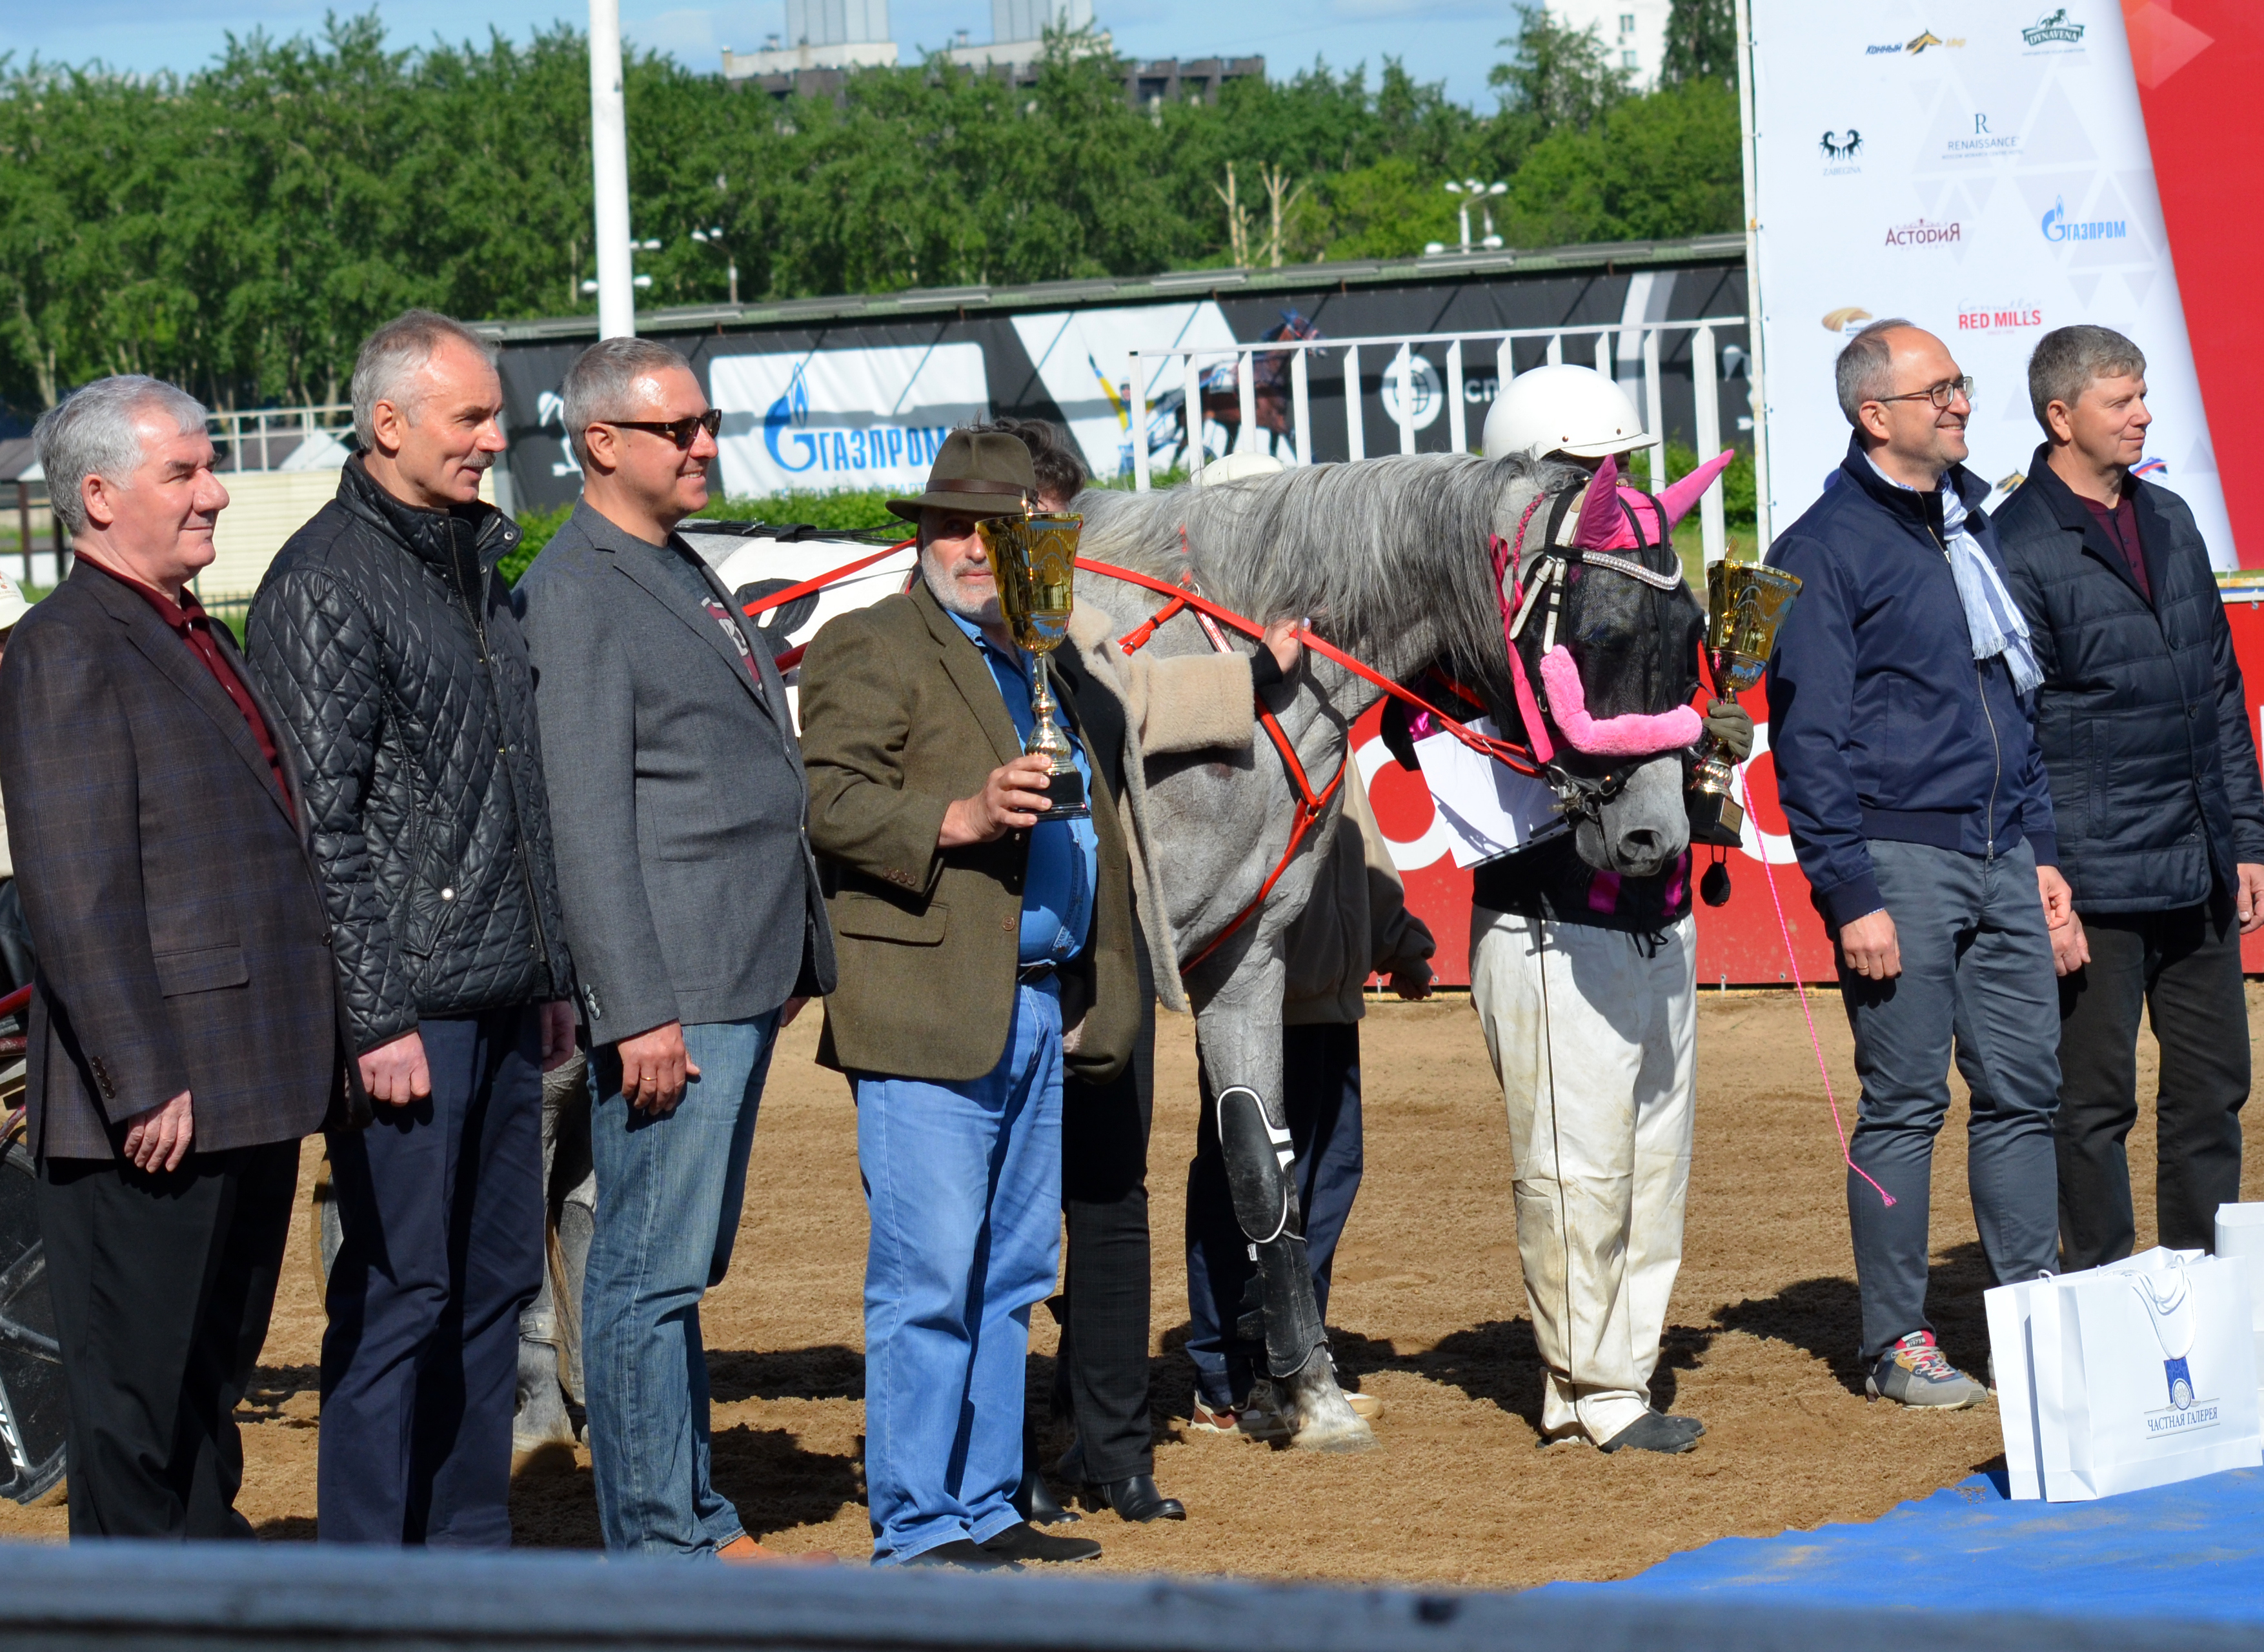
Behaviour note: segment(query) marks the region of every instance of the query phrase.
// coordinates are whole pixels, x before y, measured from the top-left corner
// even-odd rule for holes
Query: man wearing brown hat
[[[1122,744],[1121,714],[1105,695],[1070,697],[1064,706],[1091,816],[1045,822],[1047,761],[1022,754],[1032,722],[1030,664],[1005,627],[978,520],[1024,511],[1037,491],[1029,450],[1011,433],[956,431],[943,444],[923,496],[889,507],[918,525],[919,578],[910,591],[832,620],[809,647],[801,677],[802,743],[810,795],[809,839],[820,859],[839,960],[818,1058],[849,1076],[859,1108],[859,1156],[872,1224],[866,1288],[866,1473],[876,1564],[996,1565],[1092,1558],[1099,1544],[1037,1532],[1012,1506],[1022,1471],[1024,1373],[1030,1311],[1054,1286],[1060,1243],[1062,1076],[1104,1083],[1123,1069],[1141,1019],[1126,847],[1101,757]]]

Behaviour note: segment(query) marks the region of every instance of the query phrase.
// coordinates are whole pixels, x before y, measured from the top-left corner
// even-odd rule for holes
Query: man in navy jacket
[[[2057,1127],[2063,1271],[2094,1267],[2130,1255],[2136,1234],[2124,1142],[2137,1114],[2135,1047],[2143,1006],[2160,1040],[2156,1207],[2163,1245],[2210,1248],[2217,1204],[2239,1199],[2242,1142],[2239,1115],[2252,1081],[2239,938],[2264,925],[2264,797],[2239,670],[2205,542],[2182,499],[2130,474],[2146,444],[2144,358],[2132,341],[2106,328],[2076,325],[2045,335],[2028,364],[2031,404],[2048,437],[1999,521],[2008,584],[2028,621],[2043,675],[2036,727],[2062,828],[2063,865],[2079,917],[2058,936],[2063,1080]]]
[[[1979,507],[1989,489],[1963,467],[1971,386],[1940,340],[1904,321],[1869,325],[1850,342],[1837,364],[1839,401],[1854,430],[1847,457],[1819,501],[1775,541],[1767,559],[1804,582],[1779,634],[1768,676],[1772,750],[1797,857],[1834,941],[1863,1090],[1847,1185],[1869,1393],[1910,1405],[1961,1407],[1978,1403],[1985,1390],[1941,1355],[1926,1314],[1931,1148],[1950,1102],[1946,1075],[1952,1051],[1971,1093],[1969,1174],[1977,1222],[1994,1281],[2011,1283],[2057,1267],[2053,1118],[2058,1090],[2051,927],[2071,922],[2043,766],[2031,731],[2030,696],[2040,677],[2024,622],[2006,590],[1993,529]]]

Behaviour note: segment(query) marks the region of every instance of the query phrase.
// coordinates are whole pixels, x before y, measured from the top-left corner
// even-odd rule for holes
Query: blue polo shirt
[[[1097,837],[1091,817],[1042,822],[1032,830],[1027,866],[1020,932],[1019,961],[1025,965],[1046,961],[1066,962],[1082,953],[1090,931],[1097,877]],[[1018,733],[1027,741],[1035,721],[1027,656],[1002,653],[983,636],[976,625],[954,612],[951,620],[975,643],[990,669]],[[1082,743],[1066,728],[1072,758],[1092,799],[1092,776]]]

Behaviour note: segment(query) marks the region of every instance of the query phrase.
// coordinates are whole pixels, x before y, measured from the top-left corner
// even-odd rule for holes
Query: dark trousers
[[[432,1098],[403,1109],[379,1105],[369,1129],[330,1138],[333,1184],[344,1236],[328,1289],[318,1474],[318,1537],[323,1540],[501,1548],[511,1543],[508,1499],[520,1312],[537,1293],[544,1268],[539,1016],[533,1009],[510,1009],[464,1018],[425,1019],[419,1027],[432,1074]]]
[[[2156,1206],[2162,1246],[2213,1249],[2216,1207],[2239,1199],[2242,1141],[2239,1114],[2250,1088],[2249,1040],[2238,932],[2231,917],[2197,905],[2165,912],[2083,917],[2092,962],[2060,982],[2060,1105],[2056,1126],[2061,1270],[2071,1272],[2127,1257],[2133,1250],[2136,1228],[2124,1143],[2137,1114],[2135,1047],[2143,1008],[2150,1017],[2160,1049]]]
[[[1325,1317],[1333,1255],[1352,1209],[1364,1169],[1358,1025],[1295,1025],[1283,1028],[1282,1095],[1295,1155],[1294,1170],[1317,1308]],[[1186,1222],[1190,1325],[1186,1351],[1196,1367],[1199,1393],[1218,1410],[1247,1397],[1264,1348],[1235,1334],[1248,1283],[1255,1271],[1246,1238],[1235,1215],[1217,1130],[1215,1100],[1208,1070],[1201,1072],[1201,1113],[1196,1156],[1190,1166]]]
[[[1062,1334],[1053,1398],[1055,1411],[1072,1417],[1088,1478],[1105,1483],[1153,1472],[1149,1378],[1151,1269],[1146,1168],[1152,1108],[1154,1012],[1152,996],[1146,997],[1141,1029],[1124,1071],[1106,1085],[1065,1081],[1063,1103],[1063,1202],[1066,1232]]]
[[[1841,961],[1840,976],[1862,1091],[1850,1156],[1896,1200],[1891,1206],[1854,1170],[1846,1180],[1861,1306],[1861,1359],[1875,1363],[1899,1337],[1933,1326],[1927,1315],[1932,1150],[1951,1102],[1947,1075],[1953,1056],[1970,1089],[1968,1176],[1971,1204],[1993,1284],[2026,1281],[2056,1267],[2053,1119],[2060,1079],[2051,1018],[2055,981],[2032,847],[2024,843],[1990,859],[1926,845],[1875,839],[1869,845],[1875,876],[1897,932],[1903,974],[1885,982],[1854,976]]]
[[[66,1391],[69,1522],[72,1538],[249,1539],[251,1528],[234,1507],[243,1465],[235,1414],[267,1331],[296,1189],[299,1148],[296,1141],[190,1156],[171,1173],[146,1174],[119,1161],[50,1159],[39,1163],[38,1210]]]

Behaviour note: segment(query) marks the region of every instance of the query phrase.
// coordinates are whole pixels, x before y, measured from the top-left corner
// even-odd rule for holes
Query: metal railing
[[[1355,460],[1368,457],[1360,363],[1363,349],[1395,351],[1385,376],[1397,386],[1397,452],[1417,452],[1413,354],[1419,345],[1444,344],[1448,449],[1466,453],[1470,446],[1464,394],[1463,345],[1480,341],[1499,348],[1501,377],[1510,376],[1512,348],[1517,340],[1544,340],[1547,362],[1565,360],[1566,340],[1593,337],[1596,371],[1613,378],[1624,337],[1633,335],[1642,369],[1649,479],[1655,492],[1667,481],[1661,363],[1661,337],[1672,332],[1691,335],[1696,449],[1707,458],[1721,450],[1721,352],[1716,330],[1747,327],[1745,315],[1719,315],[1689,320],[1602,322],[1549,327],[1341,338],[1282,339],[1215,346],[1185,346],[1132,352],[1128,415],[1136,489],[1150,488],[1150,444],[1147,438],[1150,387],[1174,359],[1181,366],[1181,417],[1186,420],[1185,462],[1191,476],[1199,476],[1205,462],[1201,383],[1207,369],[1232,360],[1243,443],[1258,426],[1257,358],[1289,355],[1290,418],[1296,464],[1313,463],[1310,359],[1314,351],[1340,351],[1348,453]],[[1717,479],[1701,499],[1702,535],[1707,564],[1723,560],[1727,546],[1722,484]]]
[[[351,404],[334,403],[306,406],[212,411],[206,423],[215,446],[223,454],[221,469],[230,474],[273,470],[306,443],[321,435],[341,436],[352,428]]]

